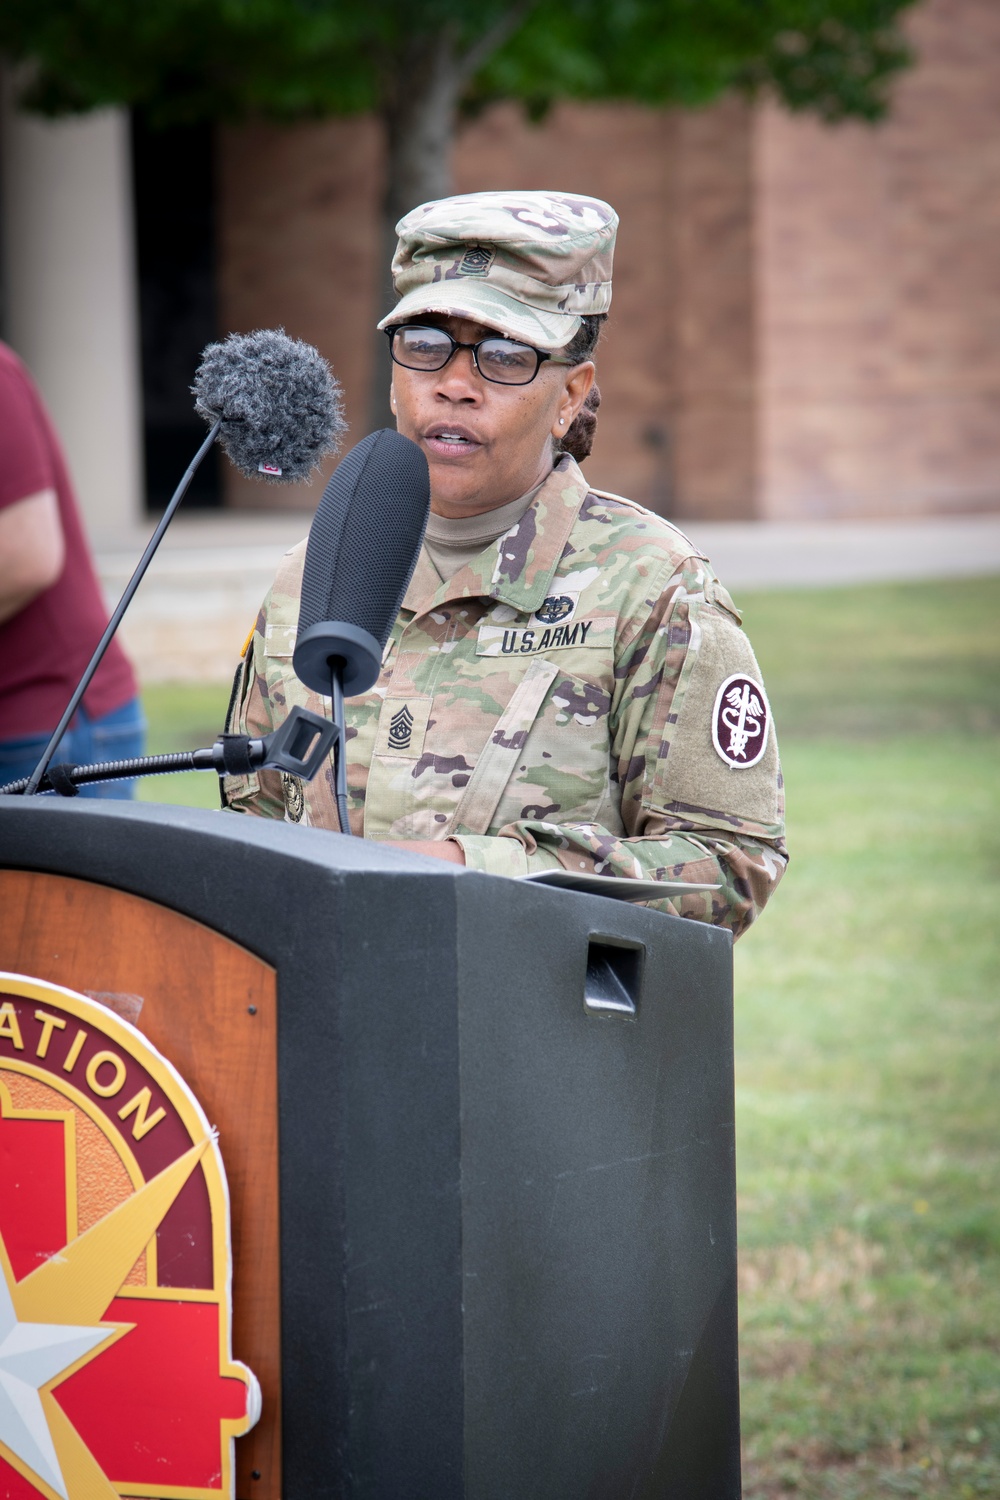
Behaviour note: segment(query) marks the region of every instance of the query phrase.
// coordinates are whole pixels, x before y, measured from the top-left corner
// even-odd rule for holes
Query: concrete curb
[[[214,681],[229,678],[282,554],[308,533],[311,514],[291,514],[178,516],[139,590],[122,627],[122,637],[144,682],[174,679]],[[754,589],[808,588],[904,580],[943,579],[1000,573],[1000,514],[910,521],[713,523],[680,523],[695,545],[710,557],[722,581],[736,594]],[[153,528],[94,539],[98,570],[110,606],[120,595]]]

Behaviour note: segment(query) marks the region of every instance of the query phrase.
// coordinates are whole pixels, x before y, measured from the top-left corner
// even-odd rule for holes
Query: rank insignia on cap
[[[473,245],[467,249],[457,269],[459,274],[466,276],[485,277],[488,273],[496,255],[495,249],[479,245]]]
[[[218,1142],[198,1101],[173,1067],[136,1028],[99,1003],[65,988],[24,976],[0,973],[0,1495],[50,1500],[145,1495],[185,1496],[185,1500],[231,1500],[234,1490],[233,1439],[251,1428],[260,1412],[260,1391],[253,1374],[230,1356],[230,1239],[228,1190]]]
[[[564,619],[571,614],[574,608],[574,599],[566,594],[561,596],[548,596],[536,612],[536,619],[544,624],[554,624]]]
[[[712,729],[714,747],[722,760],[732,769],[745,769],[757,764],[765,753],[768,738],[769,710],[763,686],[743,674],[735,674],[725,679],[719,689],[715,700]]]

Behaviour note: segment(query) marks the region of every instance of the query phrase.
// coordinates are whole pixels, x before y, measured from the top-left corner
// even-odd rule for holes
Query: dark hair
[[[607,312],[582,316],[581,325],[576,334],[560,353],[560,357],[577,362],[584,362],[592,356],[598,344],[602,328],[608,317]]]
[[[597,423],[596,414],[601,402],[599,387],[594,383],[581,409],[566,434],[556,442],[557,452],[567,453],[579,463],[588,457],[592,449]],[[607,313],[583,315],[579,330],[560,353],[560,357],[580,364],[591,358],[596,349]]]

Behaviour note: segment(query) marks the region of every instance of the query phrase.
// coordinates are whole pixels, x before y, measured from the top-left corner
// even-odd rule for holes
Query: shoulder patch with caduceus
[[[715,702],[712,727],[713,744],[721,759],[732,769],[743,769],[756,765],[764,755],[767,745],[769,718],[767,699],[761,684],[742,674],[736,674],[726,678],[719,688]]]

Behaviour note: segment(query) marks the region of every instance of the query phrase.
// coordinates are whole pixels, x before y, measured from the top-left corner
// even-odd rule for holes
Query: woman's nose
[[[459,347],[439,373],[438,382],[438,389],[450,399],[478,399],[481,395],[482,381],[473,359],[472,349]]]

